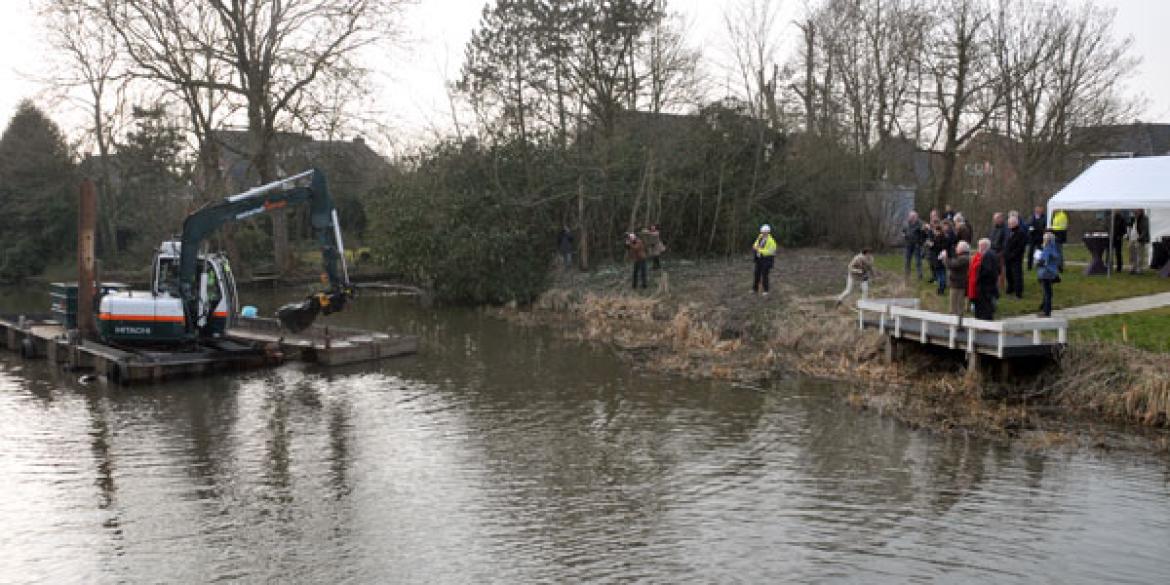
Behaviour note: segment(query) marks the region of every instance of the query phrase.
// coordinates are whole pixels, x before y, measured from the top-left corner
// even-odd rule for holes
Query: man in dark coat
[[[557,250],[562,259],[565,270],[570,270],[572,266],[574,247],[574,236],[568,226],[563,226],[557,237]]]
[[[919,218],[917,212],[912,210],[909,214],[906,222],[902,228],[904,247],[904,277],[909,280],[912,260],[916,262],[918,278],[922,280],[922,246],[926,236],[925,226]]]
[[[958,242],[955,246],[954,254],[947,252],[944,256],[944,261],[948,271],[948,277],[950,288],[950,301],[949,306],[951,314],[962,317],[968,305],[967,301],[968,271],[970,263],[969,246],[968,242]]]
[[[979,249],[982,255],[982,260],[979,265],[976,280],[975,316],[979,319],[988,320],[994,320],[995,305],[999,295],[998,286],[1000,259],[991,248],[991,241],[986,238],[979,240]]]
[[[990,243],[990,249],[997,254],[1001,254],[1006,243],[1007,229],[1002,212],[996,212],[993,216],[993,224],[988,234],[988,238]]]
[[[1114,211],[1112,219],[1112,228],[1111,239],[1113,258],[1113,262],[1116,267],[1116,272],[1123,272],[1123,259],[1122,252],[1129,223],[1121,211]]]
[[[1018,217],[1013,216],[1008,219],[1008,238],[1004,250],[1004,260],[1006,276],[1006,295],[1014,294],[1019,298],[1023,298],[1023,268],[1022,264],[1027,250],[1028,238],[1027,232],[1020,226]]]
[[[1027,225],[1028,239],[1028,248],[1025,255],[1027,264],[1027,268],[1030,272],[1033,268],[1035,252],[1042,249],[1043,234],[1047,229],[1047,219],[1042,206],[1036,206],[1032,215]]]
[[[995,253],[997,260],[1001,263],[1000,270],[1000,280],[999,285],[1002,289],[1004,285],[1004,272],[1002,264],[1004,257],[1004,251],[1007,241],[1008,230],[1005,222],[1005,218],[1003,212],[997,212],[993,214],[993,222],[988,235],[991,251]]]

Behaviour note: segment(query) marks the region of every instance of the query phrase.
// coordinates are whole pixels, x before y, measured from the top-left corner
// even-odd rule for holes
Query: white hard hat
[[[762,233],[770,233],[771,231],[771,226],[768,224],[763,224],[760,229],[761,234]]]

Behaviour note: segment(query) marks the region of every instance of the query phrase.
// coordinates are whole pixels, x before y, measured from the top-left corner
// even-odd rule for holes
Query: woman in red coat
[[[968,273],[967,299],[972,302],[976,300],[978,296],[977,277],[982,261],[982,252],[977,250],[972,253],[968,269]]]

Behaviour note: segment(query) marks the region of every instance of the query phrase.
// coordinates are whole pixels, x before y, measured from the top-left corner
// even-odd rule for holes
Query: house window
[[[964,165],[964,170],[966,175],[974,177],[983,177],[993,175],[994,167],[990,161],[980,161],[976,162],[969,162]]]

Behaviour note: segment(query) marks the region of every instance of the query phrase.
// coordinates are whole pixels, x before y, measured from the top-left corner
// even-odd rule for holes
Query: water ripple
[[[719,582],[989,582],[1148,583],[1169,581],[1170,474],[1164,461],[1130,460],[1084,454],[1034,455],[991,443],[916,433],[885,419],[843,408],[837,388],[803,379],[751,392],[725,384],[644,377],[603,350],[571,344],[465,312],[426,314],[396,304],[348,317],[422,332],[427,350],[417,358],[331,371],[297,366],[233,377],[190,380],[155,388],[79,387],[42,365],[0,354],[0,469],[5,497],[0,499],[0,582],[38,583],[175,582]]]

